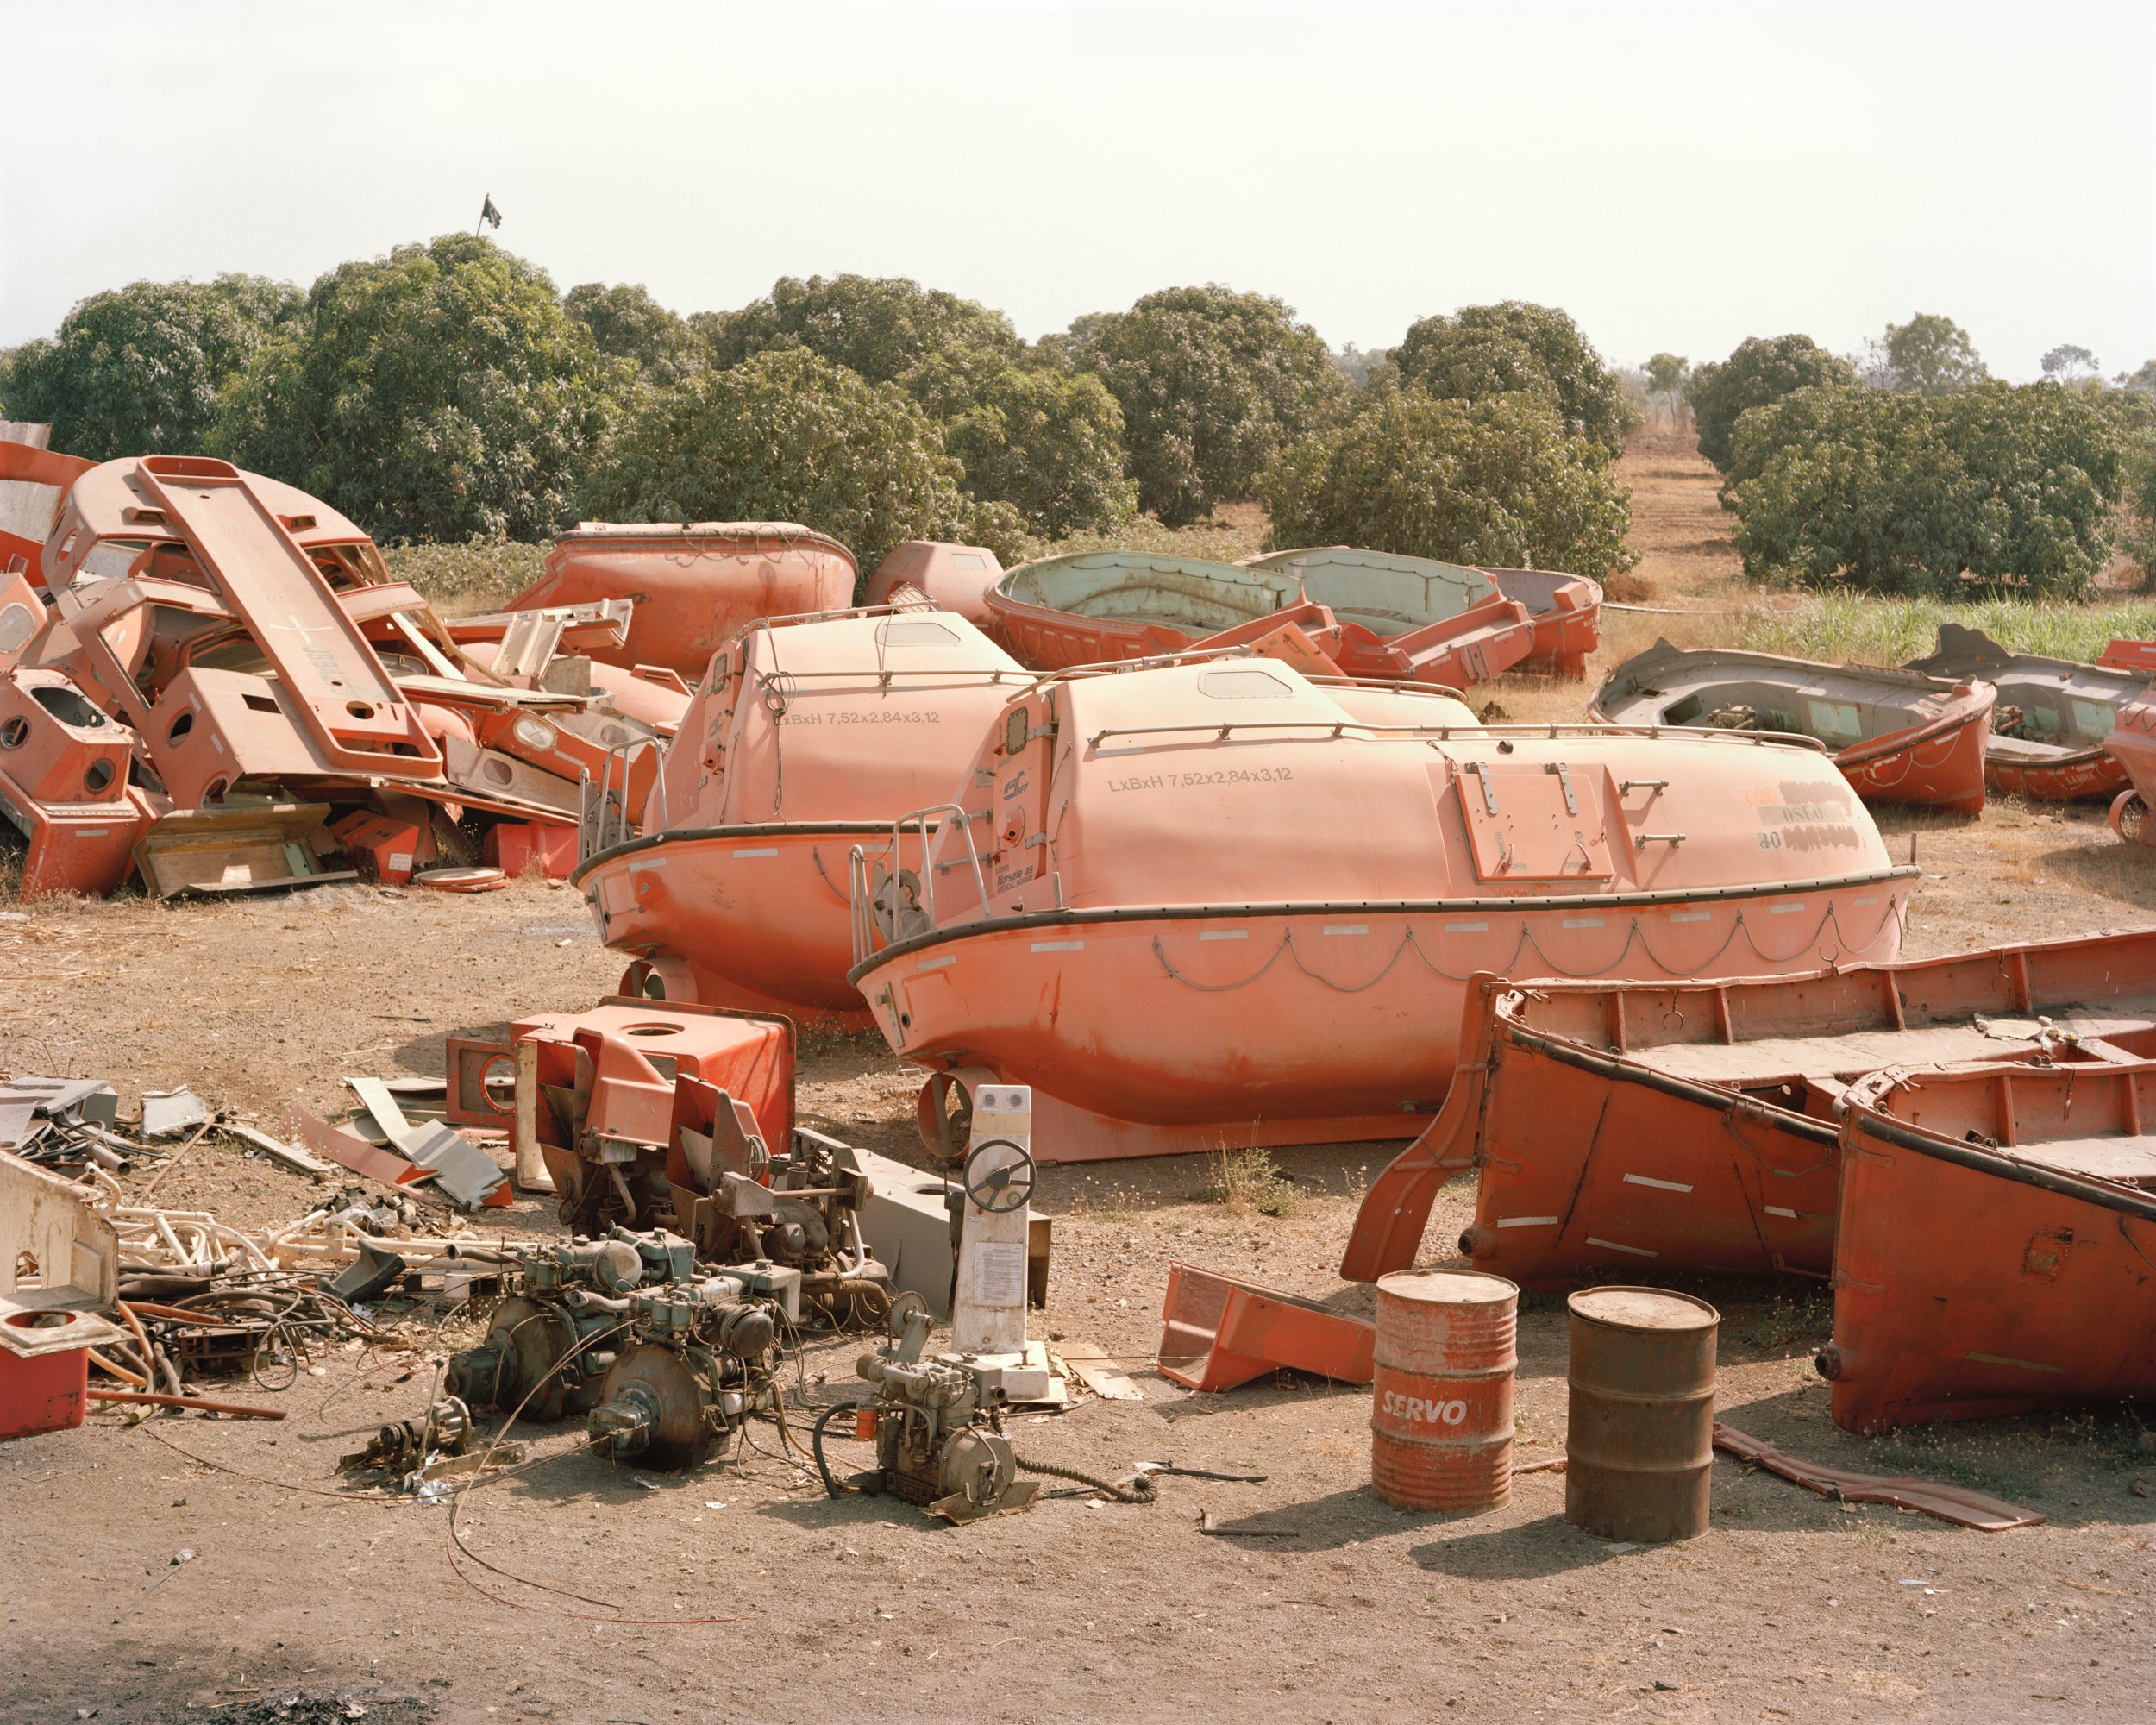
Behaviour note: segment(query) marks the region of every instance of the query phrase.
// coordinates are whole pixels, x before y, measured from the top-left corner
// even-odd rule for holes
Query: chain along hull
[[[1425,909],[1358,903],[1271,915],[1215,907],[1105,919],[1050,916],[968,928],[881,955],[855,973],[877,1024],[897,1052],[932,1070],[973,1069],[984,1081],[1031,1084],[1036,1092],[1036,1155],[1057,1161],[1408,1137],[1441,1106],[1454,1080],[1462,1011],[1475,972],[1524,976],[1608,975],[1645,980],[1806,971],[1825,963],[1891,958],[1898,950],[1907,885],[1886,873],[1833,885],[1620,906],[1571,902],[1525,911],[1500,899]]]
[[[1844,1428],[1864,1433],[1928,1421],[2002,1416],[2045,1407],[2147,1399],[2156,1390],[2156,1142],[2140,1131],[2143,1109],[2156,1111],[2156,1063],[2097,1067],[1979,1070],[1911,1081],[1885,1073],[1852,1090],[1842,1120],[1843,1172],[1833,1342],[1817,1362],[1832,1383],[1832,1416]]]

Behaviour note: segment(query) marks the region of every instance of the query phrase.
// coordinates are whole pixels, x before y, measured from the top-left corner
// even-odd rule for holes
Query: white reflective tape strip
[[[668,860],[663,857],[631,860],[628,865],[629,871],[632,873],[666,867]]]
[[[1769,1205],[1763,1207],[1765,1214],[1791,1220],[1798,1219],[1798,1213],[1793,1209]]]
[[[1651,1250],[1623,1245],[1589,1236],[1585,1243],[1591,1245],[1648,1258],[1658,1257],[1658,1253]]]
[[[1495,1225],[1500,1228],[1534,1226],[1556,1226],[1560,1219],[1555,1216],[1520,1216],[1499,1218]]]
[[[1873,905],[1878,902],[1877,895],[1862,895],[1854,899],[1852,902],[1857,906],[1865,906]]]
[[[1706,911],[1688,911],[1671,913],[1670,919],[1672,923],[1701,922],[1710,920],[1712,913]]]
[[[1974,1352],[1965,1354],[1966,1361],[2001,1365],[2035,1371],[2055,1374],[2064,1373],[2064,1367],[2058,1365],[2028,1361]]]
[[[774,856],[779,853],[776,846],[738,849],[733,850],[730,854],[736,859],[758,858]]]
[[[1569,928],[1580,928],[1600,927],[1604,925],[1604,919],[1598,917],[1592,918],[1566,918],[1563,919],[1563,926]]]
[[[1489,925],[1485,921],[1449,922],[1444,925],[1445,932],[1487,932]]]
[[[1083,940],[1031,942],[1030,950],[1034,952],[1044,952],[1082,950],[1085,944]]]
[[[93,829],[86,828],[78,830],[76,837],[85,839],[91,838],[99,838],[109,836],[110,829],[101,827]]]
[[[1627,1172],[1623,1176],[1623,1182],[1655,1189],[1689,1194],[1694,1189],[1691,1184],[1669,1181]]]
[[[918,962],[916,965],[917,972],[936,969],[954,964],[956,961],[956,955],[948,955],[942,957]]]
[[[1770,906],[1770,914],[1786,914],[1802,911],[1807,907],[1804,902],[1800,901],[1794,903]]]
[[[1247,938],[1248,931],[1244,929],[1203,931],[1197,936],[1200,941],[1240,939]]]
[[[1342,925],[1325,925],[1322,929],[1322,933],[1326,936],[1339,936],[1366,935],[1369,932],[1369,925],[1363,924],[1345,924]]]

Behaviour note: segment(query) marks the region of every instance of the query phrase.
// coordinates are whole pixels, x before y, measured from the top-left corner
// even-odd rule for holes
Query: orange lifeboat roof
[[[1650,737],[1582,726],[1487,727],[1451,696],[1344,682],[1318,684],[1276,662],[1237,659],[1054,679],[1006,711],[961,799],[987,817],[1031,794],[970,789],[993,781],[1024,712],[1030,734],[1053,724],[1055,763],[1037,824],[1069,907],[1576,898],[1664,899],[1774,890],[1807,882],[1889,874],[1891,865],[1869,813],[1817,747],[1727,732]],[[990,890],[989,914],[1004,914],[1010,894]],[[999,852],[998,877],[1014,859]]]
[[[970,623],[952,613],[924,608],[789,619],[749,628],[722,650],[697,694],[667,762],[670,805],[677,825],[716,826],[777,822],[888,821],[911,809],[948,799],[991,719],[1031,674]]]
[[[736,549],[768,543],[785,546],[812,546],[836,553],[852,564],[853,554],[837,539],[799,524],[787,522],[618,523],[586,521],[558,536],[557,545],[585,543],[598,546],[656,541],[686,541]]]

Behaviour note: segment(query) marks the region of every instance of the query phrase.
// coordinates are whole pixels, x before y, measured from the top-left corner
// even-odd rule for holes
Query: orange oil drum
[[[1501,1277],[1476,1271],[1428,1270],[1389,1274],[1376,1283],[1372,1421],[1372,1486],[1381,1500],[1407,1509],[1472,1513],[1506,1503],[1511,1490],[1518,1286]]]
[[[1709,1507],[1719,1314],[1710,1304],[1688,1295],[1637,1287],[1604,1286],[1571,1295],[1565,1520],[1608,1540],[1656,1543],[1695,1537],[1706,1530]]]

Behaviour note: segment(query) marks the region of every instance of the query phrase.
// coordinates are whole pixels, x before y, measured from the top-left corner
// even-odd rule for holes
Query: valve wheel
[[[1006,1214],[1021,1209],[1030,1202],[1036,1179],[1036,1164],[1028,1151],[1009,1138],[988,1138],[974,1146],[964,1164],[963,1186],[967,1198],[986,1214]],[[987,1153],[995,1149],[1015,1152],[1018,1160],[992,1167],[982,1161]]]

